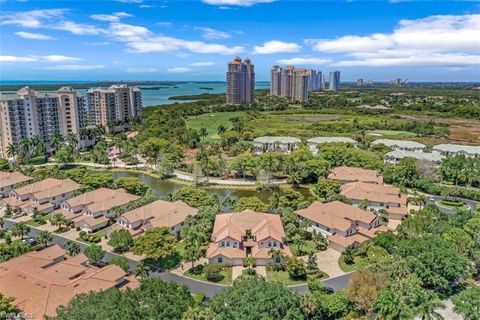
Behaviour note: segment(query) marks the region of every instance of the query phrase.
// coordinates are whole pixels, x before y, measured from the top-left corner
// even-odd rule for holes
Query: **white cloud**
[[[211,61],[207,61],[205,62],[197,62],[191,63],[191,66],[196,67],[211,66],[215,64],[216,63]]]
[[[95,65],[60,65],[45,67],[44,67],[40,69],[49,70],[53,70],[72,71],[80,71],[91,70],[102,69],[106,66],[99,64]]]
[[[115,0],[113,1],[124,3],[134,4],[138,4],[143,3],[143,0]]]
[[[171,68],[168,68],[167,71],[169,73],[179,74],[184,73],[188,73],[194,71],[193,69],[186,67],[175,67]]]
[[[265,42],[262,46],[255,46],[254,49],[254,53],[257,54],[264,54],[285,53],[298,52],[300,49],[302,47],[295,43],[290,43],[274,40],[270,41]]]
[[[37,61],[37,59],[32,57],[24,57],[5,55],[1,55],[0,58],[0,62],[33,62]]]
[[[480,33],[480,14],[470,14],[468,15],[441,15],[412,20],[401,20],[396,28],[390,33],[378,33],[366,36],[347,35],[336,39],[330,40],[321,39],[317,40],[306,40],[306,43],[311,44],[314,50],[332,53],[343,53],[352,58],[335,63],[339,66],[372,66],[376,67],[399,66],[428,66],[471,65],[479,63],[480,51],[480,41],[475,41]]]
[[[155,23],[160,26],[167,27],[168,27],[172,26],[172,23],[170,22],[163,21]]]
[[[227,39],[231,37],[231,35],[229,33],[217,30],[212,28],[206,27],[195,27],[195,31],[196,30],[202,31],[202,37],[209,40],[222,39]]]
[[[155,68],[145,67],[131,67],[126,69],[126,72],[131,73],[151,73],[159,71]]]
[[[94,20],[110,22],[116,22],[120,20],[120,18],[126,17],[130,17],[134,16],[130,14],[125,12],[117,12],[109,15],[107,14],[95,14],[90,16],[90,18],[94,19]]]
[[[328,59],[314,58],[307,58],[298,57],[294,58],[286,59],[281,59],[277,61],[279,64],[288,65],[323,65],[327,64],[332,61]]]
[[[201,1],[207,4],[221,6],[237,6],[248,7],[261,3],[270,3],[276,1],[274,0],[203,0]]]
[[[46,21],[54,20],[59,18],[63,16],[67,9],[46,9],[44,10],[35,10],[19,12],[4,12],[0,20],[0,24],[7,25],[16,25],[21,26],[27,28],[40,28],[45,26]]]
[[[55,40],[55,38],[48,35],[37,33],[35,33],[27,32],[20,31],[15,33],[16,35],[26,39],[41,40]]]
[[[83,59],[75,57],[60,55],[50,55],[46,56],[34,56],[44,61],[51,62],[67,62],[78,61],[83,60]]]
[[[84,24],[79,24],[72,21],[65,21],[53,26],[53,28],[58,30],[67,31],[77,35],[96,35],[105,33],[104,29],[92,25]]]
[[[156,6],[152,5],[149,5],[143,4],[138,6],[140,7],[138,8],[143,8],[141,9],[146,8],[152,8]]]
[[[43,62],[70,62],[83,60],[83,59],[75,57],[60,55],[55,55],[39,56],[33,55],[26,57],[13,56],[9,55],[10,56],[4,55],[6,56],[0,56],[0,62],[38,62],[36,61]]]

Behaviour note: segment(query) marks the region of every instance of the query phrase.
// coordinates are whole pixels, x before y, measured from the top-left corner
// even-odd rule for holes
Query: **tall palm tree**
[[[61,134],[57,133],[55,133],[52,137],[50,142],[50,146],[51,148],[54,152],[55,155],[60,148],[63,142],[63,138]]]
[[[16,157],[18,156],[19,152],[19,151],[18,147],[14,144],[10,143],[7,147],[6,153],[7,151],[7,156],[14,159],[14,163],[16,163]]]
[[[40,233],[37,237],[37,242],[41,244],[44,248],[48,246],[48,243],[52,241],[53,239],[52,233],[46,230],[44,230],[40,232]]]
[[[14,236],[20,236],[21,240],[23,240],[26,235],[28,235],[30,231],[30,227],[24,222],[20,222],[16,224],[12,230],[12,232]]]
[[[144,262],[140,262],[137,266],[134,271],[135,277],[139,278],[143,281],[144,280],[149,276],[150,270],[149,266],[145,265],[145,263]]]
[[[20,142],[20,153],[21,153],[23,157],[27,157],[29,154],[31,143],[30,145],[30,140],[27,138],[23,138]]]
[[[201,128],[199,132],[199,134],[202,138],[202,140],[203,142],[208,135],[208,132],[206,128]]]
[[[75,150],[78,143],[78,139],[77,135],[73,133],[69,133],[66,138],[66,140],[68,143],[72,148],[72,150]]]

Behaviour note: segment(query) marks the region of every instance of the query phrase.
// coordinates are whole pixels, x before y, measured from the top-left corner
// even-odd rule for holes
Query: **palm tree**
[[[440,309],[445,309],[445,305],[435,295],[429,294],[423,297],[421,304],[416,308],[416,314],[420,320],[444,320],[443,316],[437,311]]]
[[[54,153],[55,155],[60,148],[63,142],[63,138],[60,133],[55,133],[51,139],[50,144],[51,149],[55,152]]]
[[[252,256],[248,256],[244,258],[242,262],[244,267],[248,267],[246,268],[250,269],[255,266],[256,262],[255,258],[251,257]]]
[[[65,249],[67,250],[69,255],[72,256],[76,255],[80,253],[80,248],[79,244],[74,241],[70,240],[67,240],[64,245]]]
[[[72,148],[72,150],[75,150],[78,143],[78,139],[77,135],[73,133],[69,133],[66,138],[66,140],[68,143]]]
[[[12,230],[12,234],[15,236],[20,236],[21,240],[23,240],[25,236],[29,234],[30,230],[30,227],[24,222],[20,222],[16,224]]]
[[[48,246],[48,243],[52,241],[53,239],[52,233],[46,230],[44,230],[40,232],[40,233],[37,237],[37,242],[41,244],[44,248]]]
[[[218,136],[219,135],[221,135],[226,132],[227,128],[224,125],[220,124],[217,129]]]
[[[284,255],[283,254],[281,250],[277,248],[271,248],[269,251],[270,256],[271,254],[272,260],[276,263],[281,259],[282,259]]]
[[[25,157],[29,155],[30,145],[30,140],[27,138],[23,138],[20,142],[20,153],[21,153],[23,157]]]
[[[58,226],[58,229],[61,229],[63,225],[67,225],[67,221],[64,216],[60,213],[59,212],[54,214],[50,217],[50,221],[53,226]]]
[[[144,262],[140,262],[137,266],[134,271],[135,277],[142,279],[140,280],[142,281],[148,277],[150,272],[150,267],[146,265],[145,264]]]
[[[199,134],[202,138],[202,141],[204,141],[204,139],[208,136],[208,132],[206,128],[201,128],[199,132]]]
[[[19,152],[19,151],[18,147],[14,144],[10,143],[7,147],[6,153],[7,151],[7,156],[14,159],[14,163],[16,163],[16,157],[18,156]]]

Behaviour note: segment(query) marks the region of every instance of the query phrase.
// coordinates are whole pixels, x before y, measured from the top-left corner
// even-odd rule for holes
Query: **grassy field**
[[[338,261],[339,266],[342,271],[346,272],[350,272],[355,270],[357,266],[356,265],[355,263],[351,265],[346,264],[343,260],[341,256]]]
[[[311,253],[315,253],[319,251],[315,248],[315,244],[314,241],[310,240],[306,240],[304,245],[301,246],[301,253],[298,252],[297,245],[293,245],[295,244],[290,245],[290,248],[293,254],[297,256],[309,255]]]
[[[282,283],[285,285],[294,285],[303,283],[307,282],[304,280],[297,280],[291,279],[287,271],[272,271],[267,269],[267,280],[270,281],[277,281]]]
[[[219,125],[224,125],[227,129],[231,128],[231,123],[228,119],[244,114],[244,112],[219,112],[213,113],[204,114],[197,116],[190,117],[187,121],[187,127],[198,130],[204,128],[208,131],[207,141],[219,141],[220,137],[217,132]]]
[[[377,136],[382,136],[396,138],[407,138],[414,137],[417,135],[414,133],[406,131],[386,130],[372,130],[374,131],[369,131],[366,133]]]

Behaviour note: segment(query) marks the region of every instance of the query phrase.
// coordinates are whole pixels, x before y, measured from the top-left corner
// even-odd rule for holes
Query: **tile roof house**
[[[7,197],[17,184],[18,184],[32,180],[33,178],[26,176],[21,173],[17,172],[6,172],[0,171],[0,198],[3,197]]]
[[[328,239],[330,247],[338,251],[342,251],[349,246],[354,247],[374,237],[377,232],[389,231],[388,229],[380,225],[380,219],[374,214],[344,203],[339,201],[335,201],[326,203],[315,201],[309,207],[302,209],[296,211],[297,215],[306,220],[311,224],[311,231],[314,233],[320,233]]]
[[[127,212],[122,215],[117,219],[117,223],[112,226],[109,231],[110,232],[121,229],[126,229],[135,236],[149,229],[157,227],[170,227],[173,233],[178,236],[185,220],[189,216],[196,216],[198,213],[198,209],[192,207],[184,202],[179,200],[172,202],[161,200],[157,200],[157,201]]]
[[[376,170],[370,170],[359,168],[345,166],[341,166],[333,169],[327,178],[335,180],[339,180],[343,182],[350,182],[357,181],[370,183],[383,184],[383,176],[379,175]]]
[[[385,157],[385,164],[395,165],[399,164],[402,159],[407,157],[417,159],[417,160],[430,162],[438,166],[440,165],[445,156],[439,153],[424,153],[409,151],[402,151],[394,150],[385,154],[384,159]]]
[[[67,304],[75,295],[88,292],[106,290],[111,288],[136,287],[140,284],[134,277],[130,277],[118,266],[112,265],[102,268],[98,268],[87,265],[87,258],[82,254],[69,258],[65,257],[65,251],[58,246],[58,244],[36,252],[30,252],[2,263],[0,263],[0,293],[7,297],[14,297],[14,303],[23,313],[31,315],[36,319],[42,319],[46,316],[55,316],[57,307]]]
[[[48,178],[37,182],[32,183],[20,188],[15,189],[10,192],[9,198],[4,200],[5,203],[15,208],[19,208],[28,213],[32,213],[33,209],[36,208],[43,213],[48,213],[59,207],[61,202],[71,197],[75,191],[79,191],[82,187],[81,185],[70,179],[60,179]]]
[[[340,194],[351,200],[354,206],[359,206],[363,200],[368,200],[369,203],[368,208],[372,211],[377,211],[384,208],[388,213],[389,219],[402,219],[408,215],[407,200],[407,196],[401,193],[399,188],[382,184],[374,184],[362,182],[353,182],[342,185]]]
[[[301,141],[300,139],[294,137],[272,136],[264,136],[253,139],[254,147],[254,154],[261,154],[265,152],[278,152],[288,154],[296,148],[297,148]]]
[[[111,210],[116,207],[125,208],[129,203],[138,199],[138,196],[128,193],[125,189],[121,188],[117,189],[100,188],[90,192],[84,193],[78,196],[63,201],[61,205],[61,212],[67,220],[73,221],[76,226],[87,232],[92,232],[107,225],[109,220],[109,216],[112,214]]]
[[[280,250],[284,256],[291,256],[291,252],[285,241],[285,235],[282,223],[279,214],[262,213],[249,210],[239,212],[217,214],[211,239],[212,241],[207,250],[206,256],[209,260],[209,263],[217,263],[237,266],[242,264],[244,258],[248,256],[255,258],[257,265],[265,265],[276,262],[282,262],[282,257],[273,258],[270,252],[273,248]]]

